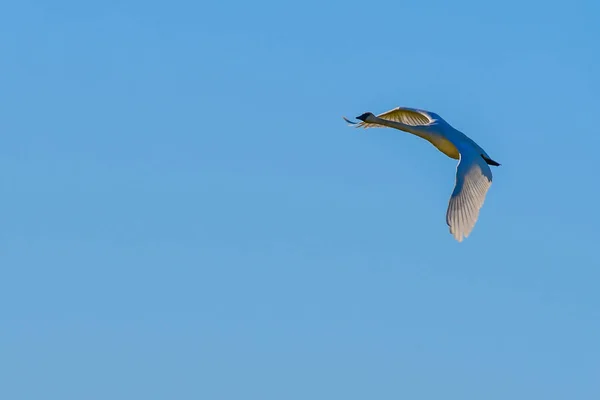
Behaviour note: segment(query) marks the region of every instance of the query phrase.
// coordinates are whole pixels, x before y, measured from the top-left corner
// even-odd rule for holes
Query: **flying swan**
[[[358,128],[389,127],[411,133],[428,141],[448,157],[460,160],[457,166],[455,187],[450,198],[446,216],[446,220],[450,232],[458,242],[469,236],[478,218],[479,212],[484,202],[486,194],[492,183],[492,174],[489,165],[496,166],[501,165],[490,158],[484,150],[466,135],[454,128],[437,114],[432,112],[413,108],[399,107],[376,116],[370,112],[365,113],[355,118],[363,122],[353,122],[343,117],[346,122]]]

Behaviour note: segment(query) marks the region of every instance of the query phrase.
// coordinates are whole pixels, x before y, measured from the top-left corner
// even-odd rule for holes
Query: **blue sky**
[[[591,0],[565,3],[537,1],[313,2],[73,1],[22,0],[0,8],[0,168],[2,179],[0,313],[0,396],[7,399],[404,399],[597,399],[600,395],[600,293],[598,154],[600,139],[596,119],[600,104],[598,3]],[[371,111],[378,114],[399,105],[433,110],[478,142],[502,166],[493,170],[495,179],[473,234],[459,245],[448,232],[444,218],[457,164],[426,143],[396,130],[352,130],[340,119]]]

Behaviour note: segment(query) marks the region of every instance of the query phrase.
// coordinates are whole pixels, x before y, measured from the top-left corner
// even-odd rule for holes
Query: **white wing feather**
[[[432,124],[435,120],[431,113],[426,111],[413,108],[403,107],[398,107],[378,115],[377,117],[384,119],[402,123],[407,125],[416,126],[424,126]],[[345,120],[356,127],[368,128],[379,127],[383,127],[382,125],[364,122],[356,123],[350,121],[344,117]]]
[[[473,147],[460,149],[460,159],[457,169],[455,186],[449,202],[446,219],[450,232],[456,240],[460,242],[469,235],[478,219],[480,209],[483,205],[487,192],[492,183],[492,174],[490,168],[478,152]]]

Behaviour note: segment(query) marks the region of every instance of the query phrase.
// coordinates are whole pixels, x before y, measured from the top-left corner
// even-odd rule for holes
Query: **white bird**
[[[500,164],[492,160],[484,150],[471,139],[453,127],[436,113],[413,108],[399,107],[376,116],[369,112],[356,117],[361,123],[353,122],[344,117],[345,121],[357,127],[369,128],[376,127],[389,127],[411,133],[428,141],[448,157],[459,160],[457,167],[455,185],[449,203],[446,215],[446,219],[450,232],[459,243],[470,234],[477,220],[488,190],[492,183],[492,174],[489,165],[499,166]]]

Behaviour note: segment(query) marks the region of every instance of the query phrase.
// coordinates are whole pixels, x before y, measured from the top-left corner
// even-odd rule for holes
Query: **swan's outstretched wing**
[[[416,126],[424,126],[432,124],[436,120],[436,116],[429,112],[417,109],[404,107],[398,107],[378,115],[377,117],[384,119],[402,123],[407,125]],[[358,123],[350,121],[344,117],[344,120],[358,128],[359,127],[367,128],[378,127],[383,127],[382,125],[363,122]]]
[[[460,149],[460,159],[457,169],[455,187],[450,199],[446,217],[446,221],[449,227],[450,232],[459,243],[470,234],[478,218],[479,212],[484,202],[486,194],[492,183],[492,174],[490,168],[480,154],[473,148],[469,147]]]

